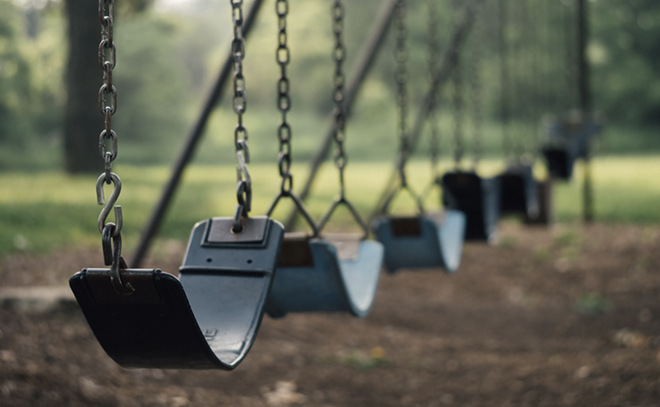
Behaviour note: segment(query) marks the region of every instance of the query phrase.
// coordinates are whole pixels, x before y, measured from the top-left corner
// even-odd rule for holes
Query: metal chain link
[[[112,129],[112,117],[117,109],[117,91],[113,83],[113,70],[116,65],[116,46],[114,42],[114,0],[99,0],[98,10],[101,27],[101,42],[99,43],[98,56],[99,65],[103,72],[103,84],[99,90],[98,104],[100,112],[105,117],[105,128],[101,133],[99,137],[99,145],[100,153],[105,162],[106,182],[110,184],[110,175],[112,168],[112,162],[117,158],[117,135]]]
[[[398,0],[396,6],[395,25],[396,23],[395,54],[396,67],[395,74],[395,79],[397,87],[396,94],[396,100],[399,116],[399,134],[400,144],[398,168],[401,187],[407,187],[407,181],[405,173],[405,166],[408,158],[410,146],[409,136],[407,130],[407,113],[408,104],[407,81],[407,71],[406,66],[408,57],[406,45],[406,40],[407,34],[405,21],[406,11],[406,0]]]
[[[335,69],[333,81],[334,85],[333,97],[335,105],[334,111],[335,125],[334,140],[337,148],[334,160],[335,164],[339,171],[340,179],[340,196],[342,200],[345,195],[344,171],[347,159],[344,149],[345,131],[345,121],[346,117],[344,92],[345,78],[343,70],[343,65],[346,55],[346,50],[344,46],[342,37],[344,21],[344,11],[343,6],[340,0],[335,0],[333,4],[333,30],[335,37],[335,45],[333,50],[335,63]]]
[[[99,110],[104,117],[105,127],[99,136],[99,151],[104,161],[104,171],[98,178],[96,184],[97,203],[104,206],[98,218],[98,227],[102,237],[102,246],[105,265],[110,266],[110,279],[115,292],[120,295],[131,295],[135,290],[131,284],[122,282],[120,270],[127,267],[121,255],[122,245],[121,231],[123,224],[123,218],[121,206],[115,205],[121,191],[121,180],[112,170],[112,164],[118,154],[118,146],[117,135],[112,128],[112,117],[117,109],[117,90],[113,83],[113,70],[116,66],[116,46],[114,42],[114,0],[99,0],[98,7],[98,14],[101,25],[101,39],[98,49],[98,59],[99,65],[103,72],[103,83],[99,90],[98,99]],[[104,183],[113,185],[113,192],[106,203],[103,187]],[[106,222],[108,215],[114,207],[115,222]]]
[[[337,148],[334,160],[339,173],[340,181],[340,194],[335,199],[318,224],[318,234],[322,231],[337,207],[342,205],[348,208],[354,219],[358,224],[362,230],[362,239],[366,239],[369,235],[369,231],[367,226],[355,208],[347,199],[345,195],[345,191],[344,172],[347,161],[344,149],[346,112],[344,89],[345,83],[345,77],[343,71],[343,65],[346,55],[346,50],[342,40],[344,21],[344,9],[341,0],[334,0],[332,8],[332,24],[335,37],[335,44],[333,52],[335,63],[333,99],[335,104],[334,114],[335,126],[333,137]]]
[[[511,84],[509,77],[509,57],[508,46],[509,44],[507,32],[508,22],[508,9],[507,0],[499,0],[498,5],[498,37],[500,52],[500,65],[501,107],[500,111],[502,126],[502,145],[504,156],[507,161],[512,159],[512,145],[510,131],[510,93],[512,93]]]
[[[291,100],[289,94],[289,80],[287,76],[287,67],[290,60],[290,53],[287,42],[286,18],[288,14],[288,0],[276,0],[276,11],[278,18],[278,47],[276,53],[276,59],[281,68],[281,72],[278,84],[278,107],[281,113],[281,123],[278,129],[279,151],[279,172],[282,179],[281,188],[281,194],[286,195],[291,194],[292,188],[292,176],[290,172],[291,162],[291,143],[292,133],[291,128],[287,120],[287,114],[291,106]]]
[[[481,158],[482,150],[482,93],[480,72],[480,68],[482,44],[482,29],[481,19],[477,19],[474,23],[471,52],[470,77],[471,99],[473,118],[473,167],[475,170]]]
[[[252,195],[251,179],[247,165],[250,160],[248,144],[248,132],[243,123],[243,115],[246,111],[247,105],[245,79],[243,73],[242,61],[245,57],[245,42],[242,34],[244,21],[242,8],[243,0],[230,0],[232,8],[232,16],[234,36],[231,47],[234,65],[233,88],[234,88],[233,107],[239,121],[234,131],[235,153],[238,161],[237,172],[237,208],[234,217],[234,232],[242,232],[241,217],[247,217],[251,209]]]
[[[428,22],[428,65],[430,81],[428,89],[432,89],[439,60],[438,19],[436,0],[427,0]],[[431,169],[434,179],[438,179],[440,175],[438,169],[438,164],[440,152],[439,149],[439,136],[440,132],[437,112],[438,104],[438,94],[432,94],[429,102],[430,104],[428,114],[428,118],[430,126],[430,137],[429,146],[431,165]]]
[[[456,60],[453,75],[453,85],[454,91],[453,95],[454,115],[454,158],[455,166],[458,167],[462,159],[464,153],[463,140],[463,116],[462,118],[463,110],[462,79],[460,57],[460,52],[455,55]]]
[[[112,128],[112,117],[117,109],[117,90],[113,83],[113,70],[116,65],[116,46],[114,40],[114,0],[98,0],[98,14],[101,25],[101,39],[98,49],[98,63],[103,72],[103,83],[98,92],[98,104],[100,113],[104,116],[104,129],[99,136],[99,152],[104,161],[104,172],[97,181],[97,201],[99,205],[105,205],[98,219],[98,230],[103,234],[105,228],[111,228],[111,237],[118,237],[122,228],[121,206],[115,207],[116,218],[114,223],[106,223],[107,217],[118,197],[121,190],[121,182],[118,176],[112,172],[112,164],[118,154],[118,147],[117,134]],[[114,192],[106,205],[103,191],[103,183],[114,185]]]

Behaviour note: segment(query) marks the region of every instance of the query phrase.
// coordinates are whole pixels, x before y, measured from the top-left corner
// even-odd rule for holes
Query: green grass
[[[100,237],[96,224],[101,207],[96,205],[95,176],[68,176],[58,172],[26,173],[6,172],[0,174],[0,256],[18,252],[39,253],[76,245],[100,245]],[[629,156],[625,157],[598,157],[593,163],[596,220],[607,222],[648,223],[660,224],[660,184],[654,176],[660,173],[660,156]],[[232,166],[193,166],[188,171],[163,224],[160,236],[166,239],[186,240],[193,224],[198,221],[213,216],[232,216],[235,205],[235,172]],[[128,252],[136,244],[141,230],[169,175],[169,167],[148,167],[118,166],[115,171],[122,177],[123,189],[119,201],[123,208],[125,223],[123,234]],[[370,213],[391,171],[391,164],[383,162],[351,162],[347,168],[347,196],[365,217]],[[578,166],[575,179],[571,183],[556,184],[554,201],[557,221],[568,222],[580,219],[581,208],[581,170]],[[279,181],[274,165],[259,164],[250,166],[255,190],[253,214],[264,214],[279,189]],[[338,179],[335,168],[327,164],[321,171],[308,201],[309,210],[317,219],[325,212],[338,189]],[[408,177],[413,188],[419,192],[429,183],[430,175],[427,162],[415,161],[410,163]],[[330,229],[357,229],[345,209],[337,211]],[[484,174],[494,174],[503,167],[501,161],[491,160],[483,163],[480,168]],[[305,165],[297,164],[294,168],[296,190],[300,188],[305,178]],[[403,198],[396,200],[395,211],[413,211],[412,201]],[[283,202],[275,213],[276,218],[283,219],[291,206],[289,202]],[[426,200],[427,209],[431,210],[439,207],[436,193]],[[449,168],[448,163],[441,163],[444,170]]]

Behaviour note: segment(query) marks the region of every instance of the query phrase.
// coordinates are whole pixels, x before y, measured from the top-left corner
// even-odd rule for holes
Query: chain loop
[[[463,98],[463,81],[461,69],[461,53],[457,51],[454,55],[455,60],[455,64],[452,77],[453,83],[454,127],[454,162],[457,169],[459,167],[463,157],[464,152],[463,127],[463,107],[464,103]],[[459,8],[458,2],[453,2],[455,26],[458,24],[458,12]]]
[[[435,0],[427,0],[428,22],[428,38],[427,36],[428,50],[429,89],[432,89],[436,71],[438,67],[439,59],[438,20],[437,5]],[[430,132],[429,149],[432,175],[434,180],[438,180],[440,176],[438,169],[438,162],[440,153],[439,148],[439,134],[440,134],[437,110],[438,104],[437,94],[430,94],[429,104],[428,119],[430,127]]]
[[[502,123],[502,145],[505,161],[513,161],[515,158],[513,152],[511,137],[511,132],[509,127],[511,114],[511,107],[510,109],[512,88],[509,78],[509,42],[507,29],[508,25],[508,11],[507,0],[499,0],[498,5],[498,26],[500,65],[500,78],[501,100],[500,118]]]
[[[481,158],[482,152],[482,91],[480,71],[482,40],[482,36],[480,19],[476,19],[474,23],[471,48],[470,81],[473,124],[473,167],[475,171]]]
[[[280,195],[289,197],[292,192],[293,178],[290,172],[291,166],[291,145],[292,131],[287,119],[287,115],[291,107],[291,99],[289,94],[290,84],[287,74],[287,68],[290,61],[290,51],[287,43],[288,39],[287,30],[287,18],[289,9],[288,0],[276,0],[275,9],[278,20],[278,46],[276,50],[276,61],[280,68],[280,77],[277,84],[278,95],[277,102],[277,106],[281,114],[281,121],[277,133],[279,144],[279,154],[278,163],[279,173],[282,179]]]
[[[117,90],[113,84],[112,74],[116,64],[116,47],[113,36],[114,16],[114,0],[98,0],[98,12],[101,25],[101,39],[98,49],[98,59],[99,65],[103,72],[103,83],[98,92],[98,99],[99,111],[104,117],[104,128],[99,135],[99,153],[104,161],[104,172],[98,177],[96,185],[97,203],[104,206],[98,218],[98,228],[102,235],[106,264],[108,259],[107,252],[108,243],[110,237],[120,242],[123,220],[121,206],[115,205],[121,191],[121,179],[112,172],[112,164],[118,154],[118,138],[116,133],[112,128],[112,117],[117,109]],[[104,197],[103,184],[113,184],[113,191],[107,204]],[[106,223],[107,218],[113,207],[115,214],[115,223]],[[112,257],[121,258],[121,246],[119,243],[118,252]]]
[[[275,9],[278,20],[278,46],[276,50],[276,61],[280,68],[280,77],[277,83],[277,106],[281,114],[281,121],[277,133],[279,144],[278,168],[281,179],[280,193],[276,197],[266,214],[271,217],[281,198],[285,197],[292,200],[297,210],[303,217],[311,229],[313,238],[319,235],[318,226],[305,207],[302,201],[293,191],[293,177],[291,173],[291,166],[292,162],[291,151],[292,129],[287,120],[287,114],[291,107],[291,99],[289,94],[290,84],[287,74],[287,67],[290,61],[290,52],[287,43],[287,30],[288,0],[276,0]]]
[[[398,169],[401,187],[407,187],[407,181],[405,173],[405,167],[409,156],[410,142],[407,130],[407,113],[408,103],[407,80],[407,71],[406,67],[408,56],[406,45],[407,32],[405,19],[406,15],[406,0],[398,0],[396,6],[395,22],[396,26],[395,48],[394,55],[396,64],[395,75],[395,79],[397,87],[396,100],[399,116],[399,142],[400,140],[399,152]]]
[[[344,9],[340,0],[334,0],[332,8],[332,14],[333,20],[332,25],[335,38],[335,45],[333,51],[333,57],[335,61],[335,69],[333,79],[333,99],[335,104],[334,113],[335,124],[334,135],[334,140],[336,145],[336,149],[334,161],[335,165],[339,171],[340,179],[340,195],[343,199],[345,190],[344,179],[344,170],[347,160],[343,144],[345,139],[345,106],[344,101],[345,97],[344,93],[345,77],[343,70],[343,64],[346,56],[346,52],[342,37],[344,24]]]
[[[237,169],[237,199],[238,203],[233,230],[236,234],[241,232],[240,218],[247,217],[251,209],[252,193],[251,179],[247,165],[250,160],[248,142],[249,134],[243,123],[243,115],[247,109],[246,86],[242,63],[245,56],[245,42],[242,34],[243,30],[243,0],[229,0],[232,7],[232,16],[234,36],[231,45],[232,56],[234,65],[233,87],[234,91],[233,102],[233,109],[237,116],[238,123],[234,132],[235,152],[238,164]]]

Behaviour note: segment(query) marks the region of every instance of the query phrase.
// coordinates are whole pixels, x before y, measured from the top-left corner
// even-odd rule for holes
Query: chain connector
[[[115,113],[117,109],[117,90],[114,86],[110,87],[104,83],[99,90],[99,110],[104,116],[109,109],[111,115]],[[110,102],[109,104],[106,98],[106,95],[111,95]]]
[[[111,156],[110,161],[114,161],[117,157],[118,153],[118,139],[116,133],[112,130],[108,134],[107,130],[103,130],[99,136],[99,152],[102,158],[106,159],[106,154],[110,152]],[[107,149],[107,142],[110,141],[110,150]],[[106,182],[111,182],[108,178]]]
[[[239,203],[236,207],[234,215],[233,225],[231,231],[232,233],[237,234],[241,233],[245,230],[244,229],[242,222],[243,215],[244,211],[244,205],[243,205]]]
[[[244,165],[250,163],[250,158],[249,147],[247,143],[247,138],[243,138],[245,139],[239,140],[236,143],[236,150],[238,155],[238,152],[242,152],[241,157],[243,160],[244,164],[241,165],[239,160],[239,165],[240,165],[245,168],[245,172],[247,172],[247,167]],[[244,127],[243,129],[246,133],[247,135],[247,129],[246,131]]]
[[[114,232],[116,225],[113,223],[107,223],[103,229],[102,234],[102,246],[104,261],[104,263],[107,267],[113,263],[113,257],[112,236]]]
[[[105,172],[98,177],[96,184],[97,203],[104,206],[98,219],[98,230],[102,233],[105,226],[107,218],[114,206],[115,218],[115,229],[113,233],[113,237],[116,237],[121,231],[123,224],[123,218],[121,208],[121,206],[115,206],[121,191],[121,181],[117,175],[113,173],[110,174],[110,178],[111,182],[114,186],[111,196],[106,202],[103,188],[103,184],[107,181],[107,176]]]
[[[108,39],[104,39],[99,43],[98,56],[99,65],[101,69],[107,70],[106,66],[110,63],[110,71],[116,67],[116,47],[114,43],[110,46]],[[106,54],[107,50],[110,50],[110,59],[108,59]]]
[[[243,206],[244,212],[244,216],[248,217],[248,214],[251,210],[252,194],[251,177],[242,151],[237,151],[236,156],[239,163],[237,167],[237,178],[238,182],[237,191],[237,200],[239,204]]]
[[[121,278],[121,270],[127,269],[127,267],[121,255],[122,245],[122,241],[121,234],[118,234],[112,238],[113,242],[113,257],[110,269],[110,279],[115,292],[119,295],[124,296],[129,296],[135,292],[135,288],[128,282],[124,283]]]

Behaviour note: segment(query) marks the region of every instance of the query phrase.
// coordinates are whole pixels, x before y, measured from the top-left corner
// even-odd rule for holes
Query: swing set
[[[357,75],[351,84],[346,79],[343,66],[346,55],[343,39],[345,11],[341,0],[332,0],[332,25],[334,37],[333,115],[328,135],[317,156],[323,158],[333,143],[335,147],[334,163],[339,175],[339,193],[318,223],[303,204],[321,160],[315,160],[302,194],[293,192],[292,153],[293,129],[287,117],[292,105],[287,69],[291,61],[287,38],[288,0],[276,0],[275,10],[278,21],[276,60],[281,72],[277,85],[277,105],[282,118],[277,129],[280,188],[265,216],[251,216],[253,190],[250,172],[249,133],[242,120],[247,110],[246,85],[243,64],[246,53],[246,38],[263,0],[255,0],[244,17],[242,0],[230,0],[233,32],[229,56],[155,209],[130,268],[122,258],[122,209],[117,203],[123,185],[111,167],[117,156],[117,135],[112,128],[112,118],[117,109],[117,91],[112,80],[117,48],[113,38],[114,0],[98,0],[101,29],[99,64],[104,73],[98,104],[106,124],[98,139],[105,169],[96,182],[97,202],[103,206],[98,222],[106,268],[85,268],[70,278],[70,286],[96,338],[109,356],[122,366],[142,368],[233,369],[245,358],[257,335],[264,313],[275,319],[298,312],[341,312],[362,318],[368,315],[373,305],[382,265],[390,274],[405,269],[440,268],[452,273],[459,269],[464,240],[493,240],[500,210],[533,214],[535,192],[528,185],[532,167],[513,166],[494,179],[477,175],[481,142],[478,62],[480,30],[476,30],[472,72],[472,88],[475,129],[473,169],[463,170],[460,166],[463,153],[461,55],[459,51],[475,23],[482,0],[473,0],[463,8],[462,19],[457,21],[444,54],[440,59],[436,35],[437,13],[435,2],[428,1],[429,28],[430,82],[414,125],[408,130],[406,8],[408,0],[384,1],[357,66]],[[238,121],[234,133],[234,148],[237,164],[236,211],[230,216],[207,218],[193,226],[178,276],[139,266],[169,204],[225,82],[232,76],[233,108]],[[345,183],[347,156],[344,145],[350,106],[384,39],[391,21],[397,25],[395,50],[399,141],[397,166],[369,224],[378,241],[369,240],[370,229],[347,197]],[[439,149],[437,116],[439,91],[452,77],[454,86],[454,170],[441,174],[438,168]],[[426,122],[430,125],[430,156],[432,180],[421,197],[408,184],[406,167]],[[346,206],[362,233],[323,233],[337,207]],[[413,215],[391,214],[393,200],[405,192],[413,200],[417,212]],[[442,192],[443,212],[425,212],[422,198],[435,188]],[[292,200],[295,210],[284,224],[271,217],[281,200]],[[291,232],[294,214],[301,214],[311,232],[307,233]],[[103,185],[113,185],[112,193],[106,202]],[[107,221],[114,210],[114,222]]]

